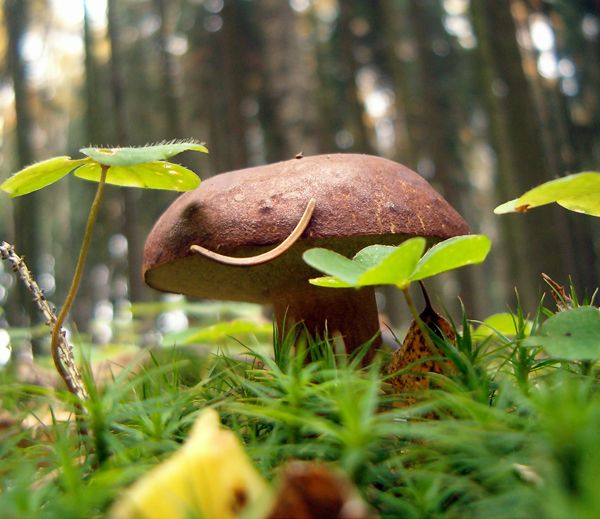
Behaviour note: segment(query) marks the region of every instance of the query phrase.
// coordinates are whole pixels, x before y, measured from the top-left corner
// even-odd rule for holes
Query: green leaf
[[[590,306],[584,306],[560,312],[547,319],[540,328],[537,335],[529,337],[522,342],[528,346],[542,346],[551,357],[570,360],[595,360],[600,358],[600,312],[597,308]]]
[[[14,174],[1,185],[0,189],[8,193],[11,197],[15,197],[27,194],[43,188],[59,180],[75,169],[82,165],[90,162],[89,158],[74,160],[67,156],[60,156],[36,163],[25,168]]]
[[[576,198],[558,200],[557,203],[561,206],[572,211],[598,217],[600,217],[600,191],[591,191],[584,195],[582,195]]]
[[[335,252],[321,248],[312,248],[303,253],[303,258],[306,263],[312,267],[324,273],[335,277],[351,285],[355,285],[358,279],[365,270],[361,265]]]
[[[362,249],[353,257],[353,261],[357,262],[365,268],[368,269],[374,267],[386,257],[396,250],[396,246],[378,245],[371,245]]]
[[[101,164],[111,166],[132,166],[167,159],[182,152],[192,150],[207,153],[208,151],[206,147],[198,142],[190,141],[182,141],[139,147],[107,148],[101,148],[93,147],[83,148],[79,151]]]
[[[507,336],[514,336],[517,334],[516,325],[516,317],[510,313],[497,313],[489,316],[479,325],[473,334],[474,338],[480,339],[491,336],[497,333]],[[525,333],[530,334],[532,327],[532,321],[527,321],[525,325]]]
[[[328,276],[326,277],[322,277],[309,279],[309,283],[318,286],[328,288],[350,288],[355,286],[345,282],[333,276]]]
[[[532,208],[555,202],[568,209],[594,216],[600,216],[600,172],[585,172],[571,175],[544,183],[528,191],[519,198],[500,205],[493,211],[497,214],[504,214],[510,212],[524,212]]]
[[[156,161],[127,167],[119,166],[113,166],[108,169],[106,183],[120,186],[146,188],[171,190],[176,191],[186,191],[196,188],[200,183],[200,178],[192,171],[182,166],[164,161]],[[75,172],[76,176],[84,179],[99,182],[102,167],[97,163],[90,163],[81,167]]]
[[[412,276],[411,281],[421,280],[435,275],[467,265],[481,263],[486,258],[491,246],[491,241],[486,235],[466,235],[452,238],[439,243],[434,246],[420,259]]]
[[[257,335],[265,339],[272,335],[273,327],[271,323],[259,323],[241,319],[225,322],[220,322],[203,328],[190,330],[185,336],[179,340],[175,341],[178,345],[187,345],[205,342],[214,342],[221,341],[229,337],[239,335]],[[172,338],[168,337],[164,339],[167,344],[171,343]]]
[[[379,263],[362,274],[358,280],[358,286],[379,285],[392,284],[404,288],[410,284],[412,274],[419,259],[425,250],[426,240],[419,237],[410,239],[397,246],[394,251],[383,258]]]

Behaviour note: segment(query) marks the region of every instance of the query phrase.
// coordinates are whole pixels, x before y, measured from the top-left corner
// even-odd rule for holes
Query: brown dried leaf
[[[390,382],[396,390],[410,392],[428,389],[430,385],[430,379],[426,374],[431,373],[446,373],[453,370],[454,366],[449,360],[443,361],[434,359],[443,356],[442,352],[436,347],[431,339],[425,337],[417,322],[413,320],[401,347],[394,354],[386,370],[390,375],[410,366],[410,372],[405,372],[391,378]],[[455,334],[449,322],[433,309],[428,297],[426,297],[426,306],[420,317],[423,323],[436,334],[440,337],[444,336],[454,342]]]
[[[279,490],[267,519],[318,519],[322,518],[341,519],[369,519],[374,517],[350,482],[342,475],[330,469],[323,464],[314,462],[303,462],[295,461],[285,466],[280,476]]]

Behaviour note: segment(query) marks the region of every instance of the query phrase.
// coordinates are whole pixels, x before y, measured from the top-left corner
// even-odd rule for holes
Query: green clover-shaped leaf
[[[524,339],[523,344],[527,346],[542,346],[551,357],[570,360],[596,360],[600,358],[600,310],[592,306],[583,306],[559,312],[546,320],[535,335]]]
[[[426,242],[425,238],[414,238],[406,241],[400,245],[392,252],[381,259],[379,263],[375,265],[362,274],[358,280],[358,286],[381,285],[395,285],[403,289],[411,283],[411,276],[415,269],[420,258],[425,250]]]
[[[366,270],[362,265],[355,261],[351,260],[336,252],[321,248],[314,248],[307,251],[303,254],[304,261],[311,266],[319,270],[336,278],[337,281],[342,282],[343,286],[357,286],[358,279]]]
[[[303,254],[304,262],[329,276],[311,279],[310,283],[317,286],[332,288],[360,287],[374,285],[394,285],[402,289],[406,288],[413,282],[464,266],[482,262],[488,254],[491,244],[488,237],[481,235],[467,235],[452,238],[435,245],[422,257],[427,240],[420,237],[410,239],[395,247],[376,245],[362,249],[351,260],[335,252],[320,248],[310,249]]]
[[[420,260],[416,268],[411,277],[412,281],[421,280],[451,270],[472,264],[477,264],[483,262],[487,255],[491,247],[491,243],[488,237],[484,235],[469,235],[465,236],[460,236],[448,239],[433,246]]]
[[[100,180],[102,166],[108,166],[106,182],[118,186],[159,189],[179,191],[186,191],[196,188],[200,182],[199,177],[189,169],[164,160],[182,152],[190,150],[202,152],[208,152],[203,145],[194,141],[180,141],[136,148],[85,148],[80,151],[89,157],[81,159],[72,159],[67,156],[57,157],[33,164],[17,172],[0,185],[0,189],[6,192],[12,197],[21,196],[46,187],[72,172],[78,177],[97,182]]]
[[[164,161],[155,161],[146,163],[142,163],[131,166],[111,166],[107,171],[106,183],[126,187],[148,188],[178,191],[186,191],[196,188],[200,182],[199,177],[192,171],[182,166]],[[74,175],[80,178],[98,182],[101,174],[101,165],[93,161],[82,166],[75,171]]]
[[[33,164],[21,170],[13,175],[0,185],[0,189],[6,192],[12,197],[16,197],[30,193],[43,188],[59,180],[78,167],[91,161],[89,158],[74,160],[67,156],[53,158]]]
[[[555,202],[567,209],[598,217],[600,216],[600,172],[584,172],[567,176],[544,183],[528,191],[518,198],[507,202],[495,208],[494,213],[503,214],[511,212],[524,212],[532,208]]]
[[[206,147],[200,143],[192,141],[163,143],[154,145],[138,147],[101,148],[93,147],[83,148],[79,151],[100,164],[111,166],[132,166],[161,160],[165,160],[185,151],[195,151],[207,153],[208,151]]]

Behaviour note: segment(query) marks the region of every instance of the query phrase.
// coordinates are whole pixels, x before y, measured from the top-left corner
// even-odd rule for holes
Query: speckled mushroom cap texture
[[[182,195],[165,211],[153,228],[145,244],[143,272],[145,281],[156,289],[207,298],[267,303],[279,294],[311,287],[306,279],[319,275],[302,261],[301,254],[310,247],[327,247],[349,257],[369,244],[398,244],[412,236],[425,236],[435,241],[469,233],[469,227],[463,219],[430,184],[415,172],[395,162],[375,156],[352,154],[332,154],[307,157],[220,174],[202,182],[198,188]],[[234,256],[250,256],[264,252],[284,240],[296,225],[311,197],[317,201],[311,221],[301,238],[290,250],[271,262],[251,267],[227,266],[190,252],[190,245],[197,244],[219,253]]]

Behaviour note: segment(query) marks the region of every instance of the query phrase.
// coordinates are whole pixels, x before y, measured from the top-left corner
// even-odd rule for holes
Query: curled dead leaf
[[[400,348],[394,353],[386,370],[388,374],[399,373],[389,380],[396,391],[411,392],[428,389],[430,385],[430,379],[426,374],[431,373],[447,373],[456,369],[450,360],[439,360],[443,355],[430,338],[425,336],[417,322],[413,321]],[[434,333],[440,337],[445,337],[454,343],[455,335],[450,323],[433,308],[423,286],[426,306],[420,316],[422,323]],[[413,398],[407,403],[415,403]]]

